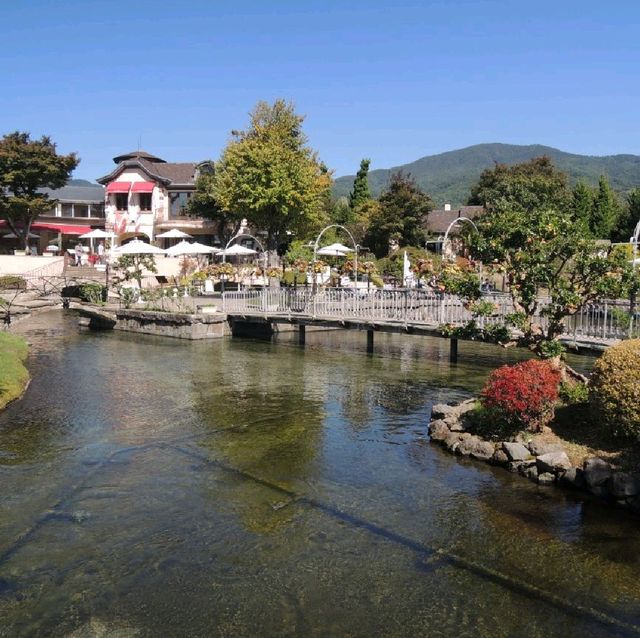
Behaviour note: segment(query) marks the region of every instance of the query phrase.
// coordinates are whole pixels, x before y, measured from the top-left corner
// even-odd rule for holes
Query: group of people
[[[89,263],[96,264],[94,263],[102,264],[106,264],[106,250],[104,241],[100,241],[96,249],[95,253],[91,252],[89,253],[88,258]],[[74,260],[75,266],[81,266],[83,263],[83,256],[86,252],[86,247],[79,241],[74,248]]]

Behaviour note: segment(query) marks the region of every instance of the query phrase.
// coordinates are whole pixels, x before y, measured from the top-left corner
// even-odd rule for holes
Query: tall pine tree
[[[572,190],[571,207],[574,219],[586,230],[590,230],[590,222],[594,203],[595,191],[582,181],[578,181]]]
[[[368,174],[370,163],[370,159],[361,159],[360,167],[354,180],[353,188],[349,197],[349,205],[352,211],[355,209],[371,197],[368,180]]]
[[[598,239],[609,239],[617,223],[620,212],[616,196],[609,183],[606,177],[603,174],[600,178],[598,187],[593,206],[590,223],[590,229],[593,236]]]

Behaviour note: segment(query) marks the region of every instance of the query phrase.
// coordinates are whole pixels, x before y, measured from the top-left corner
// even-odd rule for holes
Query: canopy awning
[[[67,224],[47,223],[34,222],[31,226],[31,229],[36,230],[47,230],[68,235],[82,235],[91,232],[92,228],[89,226],[71,225]]]
[[[123,182],[125,181],[120,182],[116,181],[117,182],[112,182],[107,186],[106,191],[108,193],[128,193],[131,187],[131,182]]]
[[[143,193],[148,193],[152,192],[155,186],[155,182],[149,182],[143,181],[145,182],[133,182],[132,192]]]

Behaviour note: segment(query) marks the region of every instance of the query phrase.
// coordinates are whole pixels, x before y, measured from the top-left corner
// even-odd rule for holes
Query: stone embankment
[[[470,414],[477,402],[472,399],[457,405],[438,404],[433,406],[428,432],[432,441],[441,445],[454,454],[481,460],[519,474],[541,485],[555,485],[584,491],[592,495],[640,514],[640,481],[633,475],[617,470],[605,460],[595,457],[586,459],[581,467],[574,467],[566,453],[560,445],[543,443],[535,440],[489,441],[473,433],[473,424]]]

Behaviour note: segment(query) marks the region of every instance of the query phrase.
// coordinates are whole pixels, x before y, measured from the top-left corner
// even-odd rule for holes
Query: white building
[[[211,244],[216,240],[212,221],[186,216],[185,206],[195,190],[195,182],[199,172],[212,169],[208,162],[198,163],[169,163],[144,151],[134,151],[114,158],[117,167],[109,174],[96,181],[105,186],[105,205],[106,229],[116,233],[119,242],[137,236],[153,241],[157,234],[176,228],[195,236],[201,242]]]

